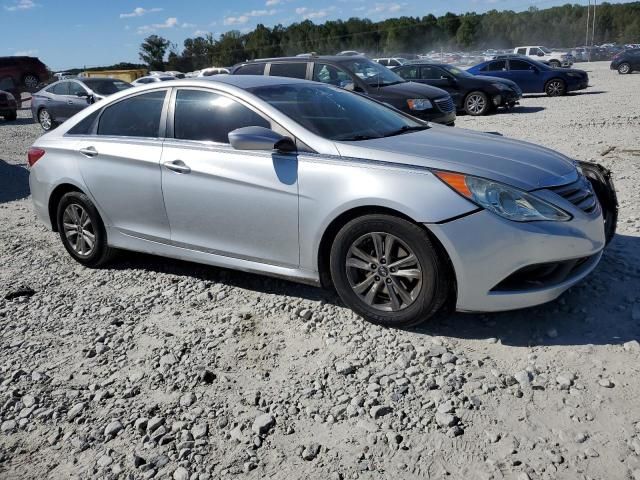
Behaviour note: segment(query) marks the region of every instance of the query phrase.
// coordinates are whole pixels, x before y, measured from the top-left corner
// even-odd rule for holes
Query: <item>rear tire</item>
[[[332,245],[330,257],[330,270],[333,283],[340,297],[348,307],[368,321],[388,327],[405,328],[424,322],[434,316],[442,307],[452,291],[452,283],[450,269],[442,254],[433,244],[427,232],[411,222],[389,215],[376,214],[356,218],[345,225],[337,234]]]
[[[558,78],[550,79],[545,86],[545,92],[549,97],[562,96],[566,95],[566,85],[564,81]]]
[[[630,64],[626,62],[622,62],[618,67],[618,73],[623,75],[628,74],[630,74],[632,71]]]
[[[488,96],[484,92],[478,91],[472,91],[465,97],[464,104],[464,109],[467,114],[474,116],[479,116],[486,115],[490,111],[491,107],[490,102]]]
[[[57,208],[56,219],[60,238],[67,252],[78,262],[88,267],[98,267],[104,265],[113,257],[115,250],[108,246],[106,231],[100,216],[95,206],[84,193],[74,191],[66,194],[61,198]]]
[[[40,82],[40,81],[37,75],[33,74],[26,74],[23,78],[23,85],[30,91],[34,91],[38,86]]]

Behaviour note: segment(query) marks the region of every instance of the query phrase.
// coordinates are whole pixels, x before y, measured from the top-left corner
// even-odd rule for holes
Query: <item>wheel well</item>
[[[73,185],[69,184],[61,184],[54,189],[49,198],[48,209],[49,217],[53,231],[57,232],[58,228],[56,218],[56,213],[57,207],[61,199],[66,193],[73,192],[78,192],[83,193],[80,189]]]
[[[326,229],[321,239],[318,251],[318,268],[321,285],[325,288],[333,288],[333,284],[330,271],[330,254],[332,243],[340,229],[350,221],[361,216],[375,214],[385,214],[401,218],[418,226],[426,232],[434,246],[445,259],[448,266],[451,270],[452,274],[453,287],[452,292],[457,297],[457,284],[455,270],[447,251],[437,238],[427,227],[422,224],[415,221],[406,215],[396,210],[389,208],[377,206],[365,206],[355,208],[344,212],[333,220]]]

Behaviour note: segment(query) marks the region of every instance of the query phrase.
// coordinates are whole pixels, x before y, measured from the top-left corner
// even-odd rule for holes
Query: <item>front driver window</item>
[[[75,82],[69,82],[69,95],[76,96],[80,94],[85,94],[87,93],[86,89],[79,84]]]
[[[184,89],[177,92],[176,99],[174,121],[174,137],[178,139],[202,141],[211,141],[219,143],[229,143],[228,134],[239,127],[258,126],[270,128],[270,123],[252,110],[231,98],[214,93],[200,90],[188,90]]]
[[[343,88],[346,85],[353,82],[352,78],[344,71],[332,65],[316,63],[314,67],[313,80],[316,81],[333,85]]]

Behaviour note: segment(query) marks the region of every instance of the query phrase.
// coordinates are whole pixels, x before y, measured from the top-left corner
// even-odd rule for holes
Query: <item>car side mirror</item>
[[[237,150],[263,150],[268,151],[273,150],[277,150],[281,152],[292,152],[296,151],[296,146],[294,141],[290,138],[281,135],[268,128],[256,126],[244,127],[234,130],[228,134],[229,141],[233,148]]]
[[[539,53],[538,51],[537,56],[542,57],[544,56],[544,53],[540,52]]]
[[[76,94],[77,97],[84,98],[88,98],[91,96],[88,92],[84,91],[78,91]]]

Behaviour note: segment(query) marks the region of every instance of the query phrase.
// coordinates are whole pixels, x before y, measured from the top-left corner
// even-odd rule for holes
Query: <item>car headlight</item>
[[[569,214],[549,203],[522,190],[497,182],[474,176],[451,172],[435,171],[435,175],[457,193],[498,216],[517,222],[542,221],[567,221],[572,218]]]
[[[567,72],[567,74],[569,77],[576,78],[582,78],[582,75],[578,73],[572,72]]]
[[[6,92],[6,97],[7,95],[8,100],[13,101],[15,100],[15,96],[12,94],[8,92]]]
[[[433,108],[431,101],[427,99],[408,99],[407,104],[410,110],[420,111],[429,109]]]
[[[504,84],[498,83],[492,83],[491,85],[495,88],[502,91],[507,91],[512,89],[508,86]]]

